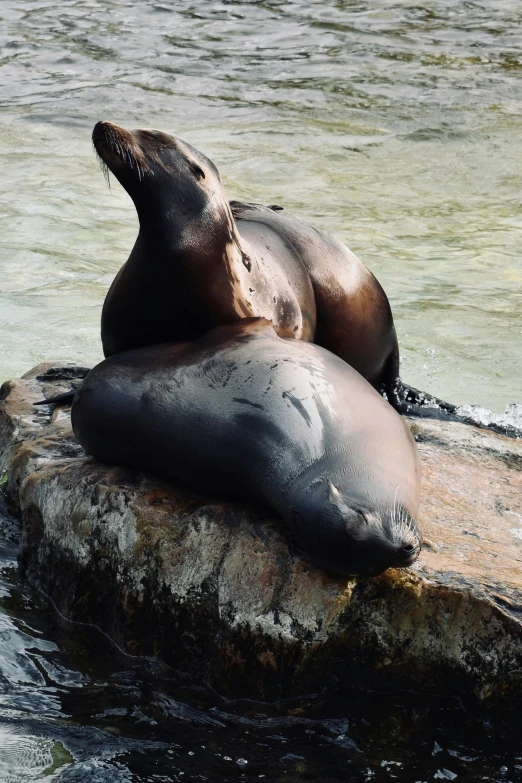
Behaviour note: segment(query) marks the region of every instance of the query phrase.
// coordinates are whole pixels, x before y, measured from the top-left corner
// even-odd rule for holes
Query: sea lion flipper
[[[35,406],[56,404],[65,405],[71,405],[78,390],[78,387],[67,392],[53,396],[53,397],[44,399],[33,403]]]
[[[398,378],[392,390],[386,389],[386,395],[391,405],[401,414],[424,418],[435,418],[457,420],[455,416],[457,410],[457,406],[436,397],[426,392],[419,390],[404,383]]]
[[[238,219],[244,216],[249,210],[262,208],[277,212],[280,211],[284,211],[283,207],[277,204],[270,204],[266,205],[258,202],[242,202],[231,200],[229,203],[234,219]]]

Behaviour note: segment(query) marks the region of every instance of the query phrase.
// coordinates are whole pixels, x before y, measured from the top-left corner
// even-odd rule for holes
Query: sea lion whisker
[[[117,145],[119,154],[123,162],[125,162],[126,154],[126,152],[120,138],[117,138]]]
[[[106,132],[106,137],[109,144],[110,149],[114,151],[115,149],[115,135],[111,127]]]
[[[396,523],[395,522],[397,506],[397,496],[399,488],[399,485],[397,485],[396,488],[394,495],[393,507],[392,512],[392,524]]]
[[[98,163],[102,172],[104,178],[110,190],[111,186],[108,167],[96,148],[94,141],[93,140],[92,146]]]
[[[421,541],[419,533],[413,520],[404,506],[400,505],[395,507],[392,517],[392,539],[395,544],[401,544],[405,547],[412,547],[412,552],[420,548]]]
[[[107,165],[99,155],[98,158],[98,162],[103,175],[106,182],[108,186],[109,190],[111,190],[110,174],[110,171]]]
[[[143,180],[145,167],[140,162],[137,155],[135,151],[131,145],[126,145],[126,158],[128,161],[131,168],[136,170],[138,177],[139,181]],[[151,171],[150,170],[147,165],[147,170]]]
[[[112,147],[113,149],[123,162],[125,162],[125,150],[120,137],[111,129]]]

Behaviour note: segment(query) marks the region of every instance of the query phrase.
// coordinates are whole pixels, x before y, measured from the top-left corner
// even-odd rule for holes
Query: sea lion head
[[[318,479],[295,482],[288,498],[288,517],[293,536],[298,546],[312,557],[314,563],[335,576],[359,575],[364,576],[376,576],[392,566],[402,568],[412,565],[419,555],[422,545],[422,537],[411,514],[400,497],[399,488],[386,499],[386,492],[373,504],[368,492],[354,490],[353,486],[346,486],[346,476],[340,476],[335,482],[325,475]]]
[[[112,172],[133,200],[141,223],[143,219],[149,220],[157,216],[163,221],[172,218],[186,222],[199,219],[213,206],[228,211],[228,205],[218,171],[212,161],[189,144],[176,137],[159,130],[151,129],[128,130],[109,121],[101,121],[95,125],[92,136],[93,144],[105,173]]]

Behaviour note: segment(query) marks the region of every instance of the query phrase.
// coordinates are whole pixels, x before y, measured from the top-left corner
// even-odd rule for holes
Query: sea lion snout
[[[108,132],[114,129],[119,130],[118,126],[111,122],[106,120],[103,120],[96,123],[93,130],[92,135],[92,140],[94,144],[105,141]]]
[[[114,174],[124,187],[128,190],[129,178],[141,181],[146,173],[150,173],[150,167],[136,138],[134,133],[123,128],[110,121],[100,121],[95,125],[92,135],[93,145],[106,175],[109,170]]]
[[[423,540],[422,536],[414,520],[408,512],[403,507],[395,505],[388,523],[389,527],[389,533],[391,540],[395,543],[396,549],[397,567],[407,567],[413,564],[417,559],[422,548]]]
[[[370,577],[379,575],[389,568],[406,568],[412,565],[417,559],[421,551],[422,541],[419,533],[417,539],[413,540],[413,532],[411,539],[398,542],[394,542],[384,533],[382,528],[375,528],[368,532],[366,537],[361,539],[355,547],[355,569],[351,572],[357,575]],[[354,562],[354,556],[351,552],[347,564]],[[340,573],[338,566],[335,570]]]
[[[291,502],[289,522],[296,545],[318,564],[333,575],[341,577],[355,575],[367,577],[378,575],[390,567],[403,568],[412,565],[418,557],[422,544],[422,537],[411,515],[391,495],[388,502],[374,504],[361,494],[361,487],[346,473],[333,482],[327,477],[313,478],[314,465],[307,469],[305,477],[294,482],[287,497]]]
[[[126,145],[134,143],[133,134],[122,127],[110,121],[105,120],[97,122],[92,133],[92,142],[98,154],[101,154],[99,148],[107,147],[124,159]]]
[[[418,558],[422,547],[422,543],[420,540],[415,543],[408,542],[403,544],[398,551],[398,560],[397,567],[410,567]]]

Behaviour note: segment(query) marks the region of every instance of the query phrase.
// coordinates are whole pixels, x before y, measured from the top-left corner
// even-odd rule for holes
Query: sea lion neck
[[[237,229],[227,202],[215,206],[206,202],[202,208],[192,200],[188,201],[180,197],[174,196],[168,200],[164,199],[159,205],[144,199],[134,200],[139,223],[138,241],[147,244],[149,254],[152,248],[157,252],[176,255],[183,254],[212,255],[225,258],[236,251],[243,257],[249,253],[249,243],[242,239]]]

